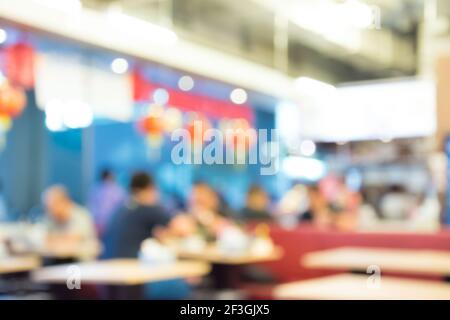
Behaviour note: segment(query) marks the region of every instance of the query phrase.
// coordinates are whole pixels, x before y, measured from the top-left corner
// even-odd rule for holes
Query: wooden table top
[[[280,247],[275,247],[273,251],[267,254],[256,254],[248,253],[236,255],[229,255],[222,253],[218,247],[214,245],[211,245],[201,250],[197,250],[175,249],[176,254],[179,258],[186,259],[198,260],[203,261],[214,264],[237,265],[250,264],[264,262],[275,261],[280,259],[283,255],[283,251]]]
[[[82,260],[91,260],[96,258],[102,251],[102,247],[100,243],[96,242],[86,243],[88,244],[78,245],[69,245],[65,243],[55,244],[46,246],[38,251],[38,254],[44,257],[49,258],[62,259],[66,259],[70,258]]]
[[[306,254],[300,262],[304,267],[320,269],[345,270],[366,271],[369,266],[374,265],[379,266],[381,271],[400,272],[433,275],[450,275],[450,252],[446,251],[400,249],[366,248],[344,247],[340,248],[313,252]]]
[[[295,282],[277,286],[274,292],[275,299],[303,299],[326,300],[417,300],[450,300],[450,284],[438,281],[414,280],[382,276],[378,287],[368,285],[368,276],[347,274],[341,275],[330,276],[314,279]]]
[[[46,267],[36,270],[32,274],[32,281],[44,283],[66,283],[73,270],[70,266],[75,266],[79,267],[81,283],[98,284],[127,285],[135,285],[171,279],[196,277],[203,276],[209,273],[210,267],[207,263],[191,261],[178,261],[170,264],[156,265],[150,265],[135,259],[113,259],[106,260],[73,264],[69,264]]]
[[[6,274],[22,272],[27,272],[35,269],[41,266],[41,260],[36,256],[18,256],[16,257],[9,257],[0,259],[0,274]]]

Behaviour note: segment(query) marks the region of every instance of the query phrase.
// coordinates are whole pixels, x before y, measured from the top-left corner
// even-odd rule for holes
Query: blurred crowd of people
[[[269,224],[278,224],[285,228],[292,228],[300,224],[308,224],[318,229],[351,231],[376,228],[378,224],[381,230],[389,230],[380,224],[386,221],[402,223],[405,230],[405,221],[411,226],[433,231],[440,227],[439,220],[440,206],[436,196],[429,194],[418,197],[399,185],[391,186],[379,194],[377,203],[371,201],[367,191],[355,191],[347,185],[344,178],[331,175],[314,184],[293,183],[291,188],[276,202],[261,185],[251,185],[247,191],[245,204],[240,211],[232,210],[218,191],[205,181],[197,181],[193,183],[186,202],[170,211],[162,200],[157,184],[150,174],[144,171],[134,172],[126,190],[117,182],[113,171],[103,170],[98,182],[90,191],[86,208],[75,202],[63,185],[52,185],[41,194],[45,214],[40,224],[44,228],[42,246],[47,249],[80,252],[79,258],[141,258],[145,242],[153,246],[155,242],[168,248],[174,243],[198,246],[198,238],[204,245],[211,243],[224,245],[228,252],[235,250],[243,234],[260,240],[270,239]],[[185,282],[173,282],[165,292],[184,292],[188,287]],[[0,191],[0,215],[5,211]],[[82,248],[95,248],[87,251]]]
[[[350,189],[342,178],[328,177],[316,184],[308,185],[297,183],[278,201],[274,203],[268,193],[259,185],[250,186],[247,193],[245,205],[239,212],[231,210],[216,190],[204,181],[195,182],[183,210],[168,212],[160,201],[160,194],[153,178],[147,172],[136,172],[130,180],[128,193],[115,181],[114,174],[106,169],[101,175],[100,181],[92,190],[88,203],[88,208],[84,208],[73,201],[64,187],[58,185],[49,187],[43,194],[43,201],[47,214],[46,223],[49,242],[61,242],[68,243],[101,239],[104,246],[103,257],[137,257],[141,244],[146,238],[153,237],[163,241],[169,241],[173,238],[182,238],[195,234],[208,241],[215,241],[222,231],[231,227],[240,227],[250,222],[275,222],[289,228],[300,223],[308,223],[321,228],[332,228],[342,230],[356,230],[364,225],[372,225],[384,219],[399,220],[416,216],[424,218],[435,219],[439,212],[439,204],[433,203],[426,199],[420,201],[400,186],[392,186],[380,198],[377,209],[368,202],[365,195]]]

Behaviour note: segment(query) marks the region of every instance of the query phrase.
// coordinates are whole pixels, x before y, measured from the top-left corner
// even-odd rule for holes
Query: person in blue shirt
[[[149,237],[157,237],[167,229],[171,220],[171,216],[159,204],[159,197],[157,189],[152,177],[148,174],[144,172],[137,172],[131,177],[130,188],[130,195],[124,206],[113,216],[106,233],[104,258],[138,258],[142,242]],[[146,298],[157,299],[179,299],[184,298],[190,293],[190,287],[184,280],[171,280],[150,284],[145,287]]]

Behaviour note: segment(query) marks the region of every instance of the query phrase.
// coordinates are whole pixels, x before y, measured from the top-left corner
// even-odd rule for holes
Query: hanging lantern
[[[239,140],[244,139],[245,139],[245,144],[241,147],[245,147],[247,149],[255,142],[256,136],[256,132],[250,125],[247,120],[243,119],[237,119],[235,120],[234,121],[234,125],[235,133],[233,141],[234,145],[237,146],[239,145]]]
[[[31,89],[34,85],[34,51],[33,47],[25,43],[17,43],[10,46],[5,49],[5,62],[6,74],[10,82],[15,86],[19,86],[25,89]]]
[[[174,108],[171,107],[166,109],[163,116],[163,122],[164,130],[168,133],[170,133],[179,128],[181,128],[183,119],[182,117],[182,113],[178,109]]]
[[[12,86],[6,81],[0,85],[0,114],[6,115],[13,118],[19,116],[22,112],[26,105],[26,96],[24,91]]]
[[[208,129],[212,128],[212,126],[210,122],[204,115],[200,115],[196,113],[189,115],[190,120],[188,120],[188,125],[187,123],[186,129],[188,132],[191,138],[191,142],[194,143],[199,146],[203,145],[204,142],[206,137],[205,134]]]
[[[162,115],[164,110],[163,107],[161,110],[160,106],[152,105],[150,108],[149,114],[138,122],[138,128],[140,132],[146,135],[148,143],[149,143],[150,147],[155,148],[160,147],[163,141],[164,128]]]

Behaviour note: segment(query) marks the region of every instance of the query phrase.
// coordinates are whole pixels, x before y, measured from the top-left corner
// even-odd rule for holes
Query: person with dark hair
[[[157,235],[158,231],[169,224],[170,220],[170,215],[158,204],[159,200],[159,195],[152,177],[148,174],[144,172],[137,172],[132,176],[129,187],[130,196],[123,207],[114,215],[107,230],[105,245],[105,256],[109,258],[137,258],[140,250],[141,244],[147,238]]]
[[[129,186],[130,196],[124,207],[114,215],[106,233],[104,258],[138,258],[142,242],[149,237],[161,238],[165,232],[170,232],[171,217],[159,204],[159,196],[158,191],[152,177],[145,172],[140,171],[133,174]],[[144,294],[146,298],[155,299],[181,299],[186,297],[190,292],[190,286],[183,280],[176,279],[152,283],[144,286]],[[179,223],[174,223],[175,227],[185,228],[183,222]]]
[[[241,210],[241,218],[245,220],[269,220],[272,218],[268,208],[270,203],[270,200],[268,195],[264,189],[258,185],[251,185],[247,193],[246,203],[245,207]]]
[[[101,172],[100,177],[102,181],[107,181],[114,180],[114,175],[112,171],[108,169],[103,169]]]
[[[112,215],[123,203],[125,199],[125,193],[121,186],[116,183],[114,173],[108,169],[102,169],[100,176],[100,180],[98,184],[94,186],[93,190],[91,191],[88,202],[88,207],[94,218],[98,234],[102,236],[109,221]]]

